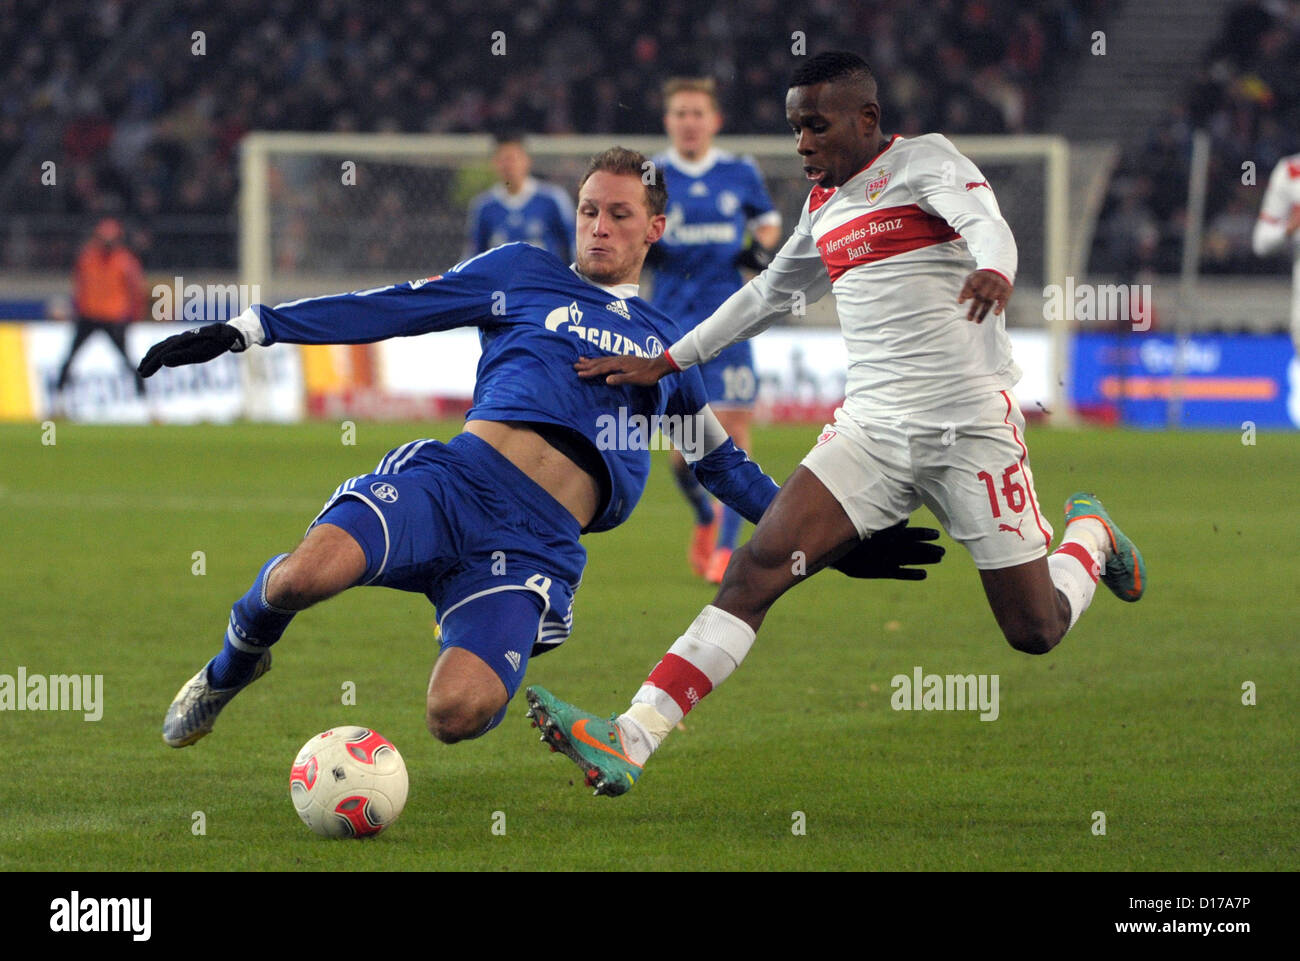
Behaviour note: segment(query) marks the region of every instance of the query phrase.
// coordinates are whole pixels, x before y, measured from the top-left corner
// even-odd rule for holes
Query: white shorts
[[[968,549],[978,569],[1000,569],[1044,557],[1054,532],[1039,510],[1024,440],[1024,418],[1014,397],[1005,390],[986,398],[899,418],[880,418],[860,423],[841,408],[802,462],[842,505],[862,538],[909,517],[922,503],[931,509],[949,535]]]

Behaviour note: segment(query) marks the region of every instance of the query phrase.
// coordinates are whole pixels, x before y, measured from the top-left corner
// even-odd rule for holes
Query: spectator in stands
[[[1104,25],[1108,0],[950,0],[930,6],[891,0],[862,4],[780,4],[767,0],[708,5],[643,3],[639,0],[578,0],[564,4],[520,4],[512,0],[442,0],[437,4],[348,4],[282,0],[272,6],[199,0],[134,5],[115,0],[5,0],[0,25],[0,170],[41,172],[40,160],[56,161],[61,187],[78,168],[90,191],[31,189],[40,179],[11,178],[0,210],[46,215],[127,213],[135,220],[178,218],[154,227],[163,266],[235,266],[235,142],[246,130],[472,132],[509,127],[556,133],[653,133],[663,112],[657,88],[664,75],[697,72],[703,64],[728,83],[727,126],[733,134],[778,130],[794,31],[833,47],[871,36],[873,62],[884,64],[895,98],[889,108],[899,132],[1023,133],[1038,130],[1057,79],[1088,46],[1088,30]],[[1263,42],[1261,76],[1286,98],[1292,52],[1281,36],[1260,40],[1272,16],[1260,11],[1241,41],[1249,58]],[[32,217],[25,224],[40,240],[11,249],[33,251],[31,267],[63,269],[71,237],[51,238],[51,220]],[[448,36],[494,36],[499,29],[505,44],[498,57],[487,45],[447,44]],[[193,240],[195,220],[222,217],[226,224],[202,224],[203,241]],[[195,31],[202,31],[207,55],[192,55]],[[211,69],[215,51],[226,51],[223,71]]]
[[[1251,238],[1255,223],[1255,205],[1258,201],[1258,191],[1255,187],[1238,184],[1227,206],[1209,222],[1205,233],[1202,268],[1208,272],[1239,272],[1250,269],[1244,260],[1251,248]]]
[[[1247,220],[1258,199],[1243,207],[1242,191],[1222,188],[1241,177],[1247,161],[1261,173],[1300,148],[1300,74],[1294,67],[1300,60],[1300,24],[1285,5],[1246,0],[1229,10],[1218,38],[1198,67],[1190,66],[1188,88],[1182,102],[1174,104],[1143,145],[1125,156],[1115,179],[1095,239],[1093,269],[1106,269],[1107,253],[1132,220],[1132,202],[1127,198],[1128,182],[1138,176],[1149,178],[1152,188],[1144,199],[1162,237],[1153,266],[1162,274],[1179,271],[1188,189],[1190,141],[1193,126],[1207,130],[1212,138],[1209,183],[1219,186],[1206,194],[1206,267],[1211,270],[1264,272],[1276,269],[1276,263],[1252,258]]]
[[[116,219],[105,218],[98,223],[91,239],[82,250],[76,262],[73,277],[76,324],[74,337],[59,374],[55,392],[60,395],[64,392],[75,356],[85,342],[98,330],[106,333],[133,374],[138,396],[145,396],[144,382],[136,369],[136,362],[128,355],[125,344],[126,325],[143,317],[146,295],[140,261],[126,246],[122,226]]]

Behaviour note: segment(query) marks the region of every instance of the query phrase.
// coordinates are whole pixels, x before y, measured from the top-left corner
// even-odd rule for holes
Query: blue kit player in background
[[[672,148],[654,159],[665,180],[670,198],[665,232],[652,253],[654,285],[651,303],[688,329],[701,322],[744,283],[738,266],[760,271],[781,239],[781,222],[752,159],[738,157],[715,149],[711,142],[723,123],[712,78],[673,78],[664,85],[665,126]],[[743,451],[751,451],[750,427],[757,386],[751,343],[744,341],[724,350],[717,358],[700,366],[708,399],[726,431]],[[679,456],[673,460],[676,481],[695,511],[696,524],[688,554],[693,570],[713,583],[719,583],[739,537],[743,517],[726,506],[715,504]]]
[[[482,349],[473,401],[462,432],[448,442],[416,439],[387,453],[373,472],[347,480],[334,491],[296,549],[269,559],[231,611],[222,649],[177,694],[164,718],[163,739],[174,748],[190,745],[211,731],[216,716],[237,693],[270,669],[272,647],[298,612],[356,585],[379,585],[426,595],[437,606],[442,646],[427,689],[426,720],[431,734],[447,744],[480,735],[500,722],[531,658],[565,641],[586,558],[579,534],[611,529],[626,520],[641,496],[649,470],[648,437],[636,420],[658,417],[709,489],[755,522],[778,491],[776,485],[728,439],[704,400],[702,382],[693,372],[647,388],[609,386],[578,379],[573,367],[582,356],[655,355],[684,331],[635,295],[645,254],[663,231],[666,196],[662,184],[642,184],[643,155],[616,147],[594,157],[580,187],[575,266],[528,244],[510,243],[461,263],[439,276],[380,288],[251,308],[230,323],[209,325],[154,344],[139,366],[142,375],[258,345],[362,343],[465,326],[479,328]],[[899,528],[864,542],[841,558],[840,569],[854,576],[918,579],[925,571],[899,565],[937,561],[936,531]]]
[[[530,175],[531,161],[520,134],[503,134],[498,136],[492,158],[500,183],[476,197],[471,203],[468,217],[465,259],[509,242],[525,242],[547,250],[565,263],[571,260],[571,245],[574,234],[574,206],[568,194],[559,186],[538,180]]]

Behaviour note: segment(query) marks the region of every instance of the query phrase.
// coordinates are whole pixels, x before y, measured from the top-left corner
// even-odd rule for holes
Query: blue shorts
[[[338,487],[311,526],[330,522],[348,531],[364,550],[368,568],[359,583],[425,594],[437,608],[443,645],[470,649],[497,672],[512,697],[522,680],[529,657],[559,646],[571,631],[573,598],[581,580],[587,554],[579,542],[580,524],[568,510],[483,440],[464,432],[445,444],[432,440],[416,440],[387,453],[374,472],[353,478]],[[507,603],[504,594],[523,591],[534,596],[537,615],[522,628],[517,595]],[[482,630],[482,624],[511,625],[507,630]],[[493,605],[502,607],[501,619],[493,620]]]
[[[726,348],[714,359],[698,366],[703,378],[709,404],[716,408],[751,408],[756,400],[758,384],[753,357],[752,346],[749,341],[743,341]]]

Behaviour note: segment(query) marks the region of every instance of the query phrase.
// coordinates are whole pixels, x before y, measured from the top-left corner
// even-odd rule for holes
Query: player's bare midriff
[[[464,431],[476,435],[490,445],[564,506],[585,528],[592,522],[600,503],[600,488],[597,480],[567,456],[554,447],[535,431],[520,424],[486,420],[470,420],[465,423]]]

